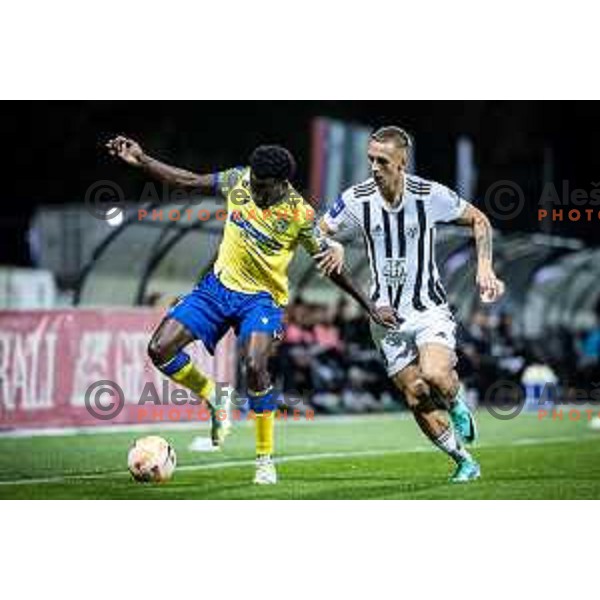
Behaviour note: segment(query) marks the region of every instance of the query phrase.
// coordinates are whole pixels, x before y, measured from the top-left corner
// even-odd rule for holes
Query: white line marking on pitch
[[[394,449],[339,452],[319,453],[292,455],[275,458],[275,462],[279,464],[293,462],[310,461],[327,459],[348,458],[359,458],[419,452],[434,452],[437,448],[421,444],[409,449]],[[114,471],[91,474],[62,475],[43,478],[37,478],[13,480],[0,480],[0,486],[31,485],[73,482],[80,480],[87,480],[106,479],[118,476],[128,475],[128,471]],[[255,460],[233,460],[194,465],[184,465],[177,467],[177,471],[185,471],[189,472],[241,467],[249,467],[255,464]],[[508,443],[477,444],[478,448],[498,447],[512,445],[528,445],[571,442],[580,438],[563,436],[555,438],[524,438]]]
[[[50,428],[35,428],[17,429],[0,431],[0,439],[13,439],[45,437],[70,437],[78,435],[100,435],[118,433],[123,434],[162,431],[192,431],[201,432],[209,430],[209,424],[205,421],[165,422],[155,422],[111,425]],[[409,414],[406,412],[381,415],[319,415],[312,419],[301,418],[295,421],[290,415],[287,419],[279,419],[278,424],[295,426],[308,425],[321,425],[346,424],[389,421],[393,420],[400,421],[409,420]],[[235,427],[254,427],[253,421],[248,419],[234,420]]]

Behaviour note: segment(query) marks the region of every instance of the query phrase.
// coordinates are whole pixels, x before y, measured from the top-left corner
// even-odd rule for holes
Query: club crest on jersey
[[[276,232],[280,234],[284,233],[288,228],[290,224],[289,220],[283,218],[279,218],[274,222],[273,227]]]
[[[403,256],[402,258],[386,258],[383,270],[383,274],[386,282],[389,285],[404,285],[407,275],[406,260]]]
[[[418,226],[416,225],[412,225],[414,226],[409,227],[407,231],[407,236],[411,238],[415,238],[415,235],[416,237],[418,230]]]
[[[289,204],[295,209],[302,200],[302,198],[292,187],[286,194],[286,199]]]

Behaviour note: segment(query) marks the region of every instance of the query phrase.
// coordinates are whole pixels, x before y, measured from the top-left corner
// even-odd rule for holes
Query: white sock
[[[455,462],[459,463],[465,460],[472,460],[470,453],[460,444],[451,426],[449,427],[437,437],[432,439],[435,445],[451,457]]]

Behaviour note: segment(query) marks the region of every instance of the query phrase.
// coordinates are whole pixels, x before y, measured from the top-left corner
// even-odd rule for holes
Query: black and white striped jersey
[[[447,305],[446,293],[442,284],[435,260],[435,224],[453,221],[460,217],[468,203],[443,185],[411,175],[405,175],[402,202],[395,208],[390,208],[383,199],[373,179],[369,179],[344,191],[323,217],[329,229],[334,232],[347,227],[356,227],[363,233],[371,271],[371,298],[377,306],[393,306],[404,316],[414,310],[420,312],[433,307]]]

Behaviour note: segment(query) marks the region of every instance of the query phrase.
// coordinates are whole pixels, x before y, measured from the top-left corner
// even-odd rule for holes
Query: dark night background
[[[263,143],[281,143],[293,150],[299,165],[297,181],[301,189],[307,187],[310,152],[310,123],[313,116],[330,116],[374,127],[384,124],[400,124],[416,137],[418,175],[454,185],[454,151],[457,135],[466,133],[474,141],[479,174],[477,199],[494,181],[506,179],[516,181],[526,193],[528,208],[515,220],[493,223],[503,230],[538,230],[536,209],[542,186],[544,148],[552,147],[554,156],[553,179],[560,191],[561,180],[568,180],[571,188],[591,189],[591,182],[600,180],[600,116],[596,102],[484,101],[376,101],[214,102],[106,102],[3,102],[0,128],[4,149],[4,172],[0,222],[2,238],[0,264],[29,265],[26,231],[36,205],[81,202],[89,185],[97,179],[113,179],[133,196],[141,190],[142,177],[118,164],[100,150],[103,141],[119,132],[136,138],[148,152],[166,161],[198,171],[218,169],[244,161],[254,146]],[[554,224],[553,232],[585,239],[595,245],[600,221]]]

